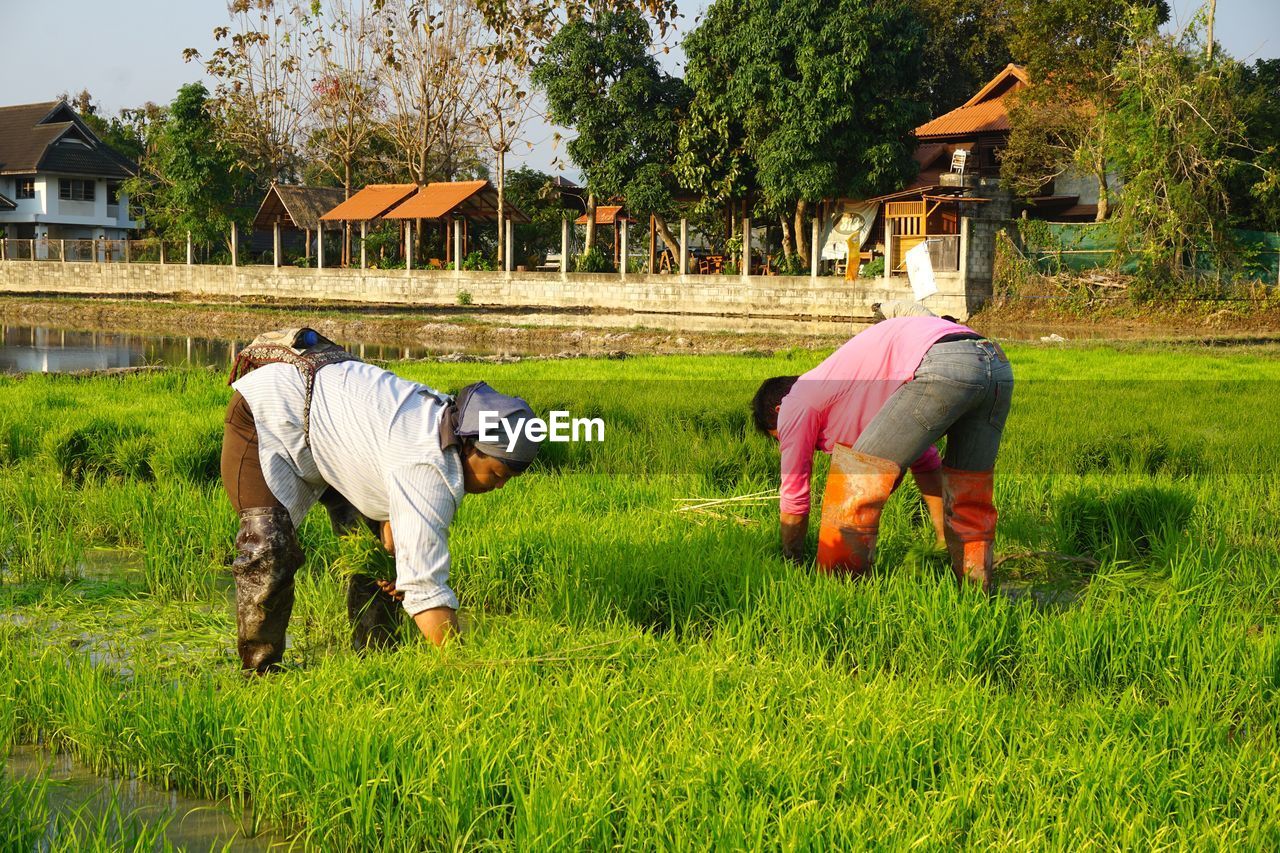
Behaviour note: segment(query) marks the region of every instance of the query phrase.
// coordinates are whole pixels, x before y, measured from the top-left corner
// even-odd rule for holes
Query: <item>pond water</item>
[[[147,825],[165,824],[163,834],[175,848],[195,851],[222,850],[249,853],[286,848],[287,840],[270,832],[253,832],[251,820],[226,804],[187,797],[129,776],[102,776],[77,763],[69,755],[54,753],[39,746],[18,746],[13,749],[6,763],[5,774],[15,781],[33,783],[41,779],[49,779],[48,802],[50,821],[42,849],[49,849],[66,843],[67,839],[56,839],[58,817],[77,813],[91,826],[103,825],[103,819],[117,814]]]
[[[158,365],[180,365],[228,367],[234,356],[247,342],[183,336],[153,336],[123,333],[85,332],[40,327],[0,326],[0,373],[71,372]],[[383,360],[421,358],[443,354],[423,347],[401,347],[344,341],[344,345],[363,358],[376,361]]]

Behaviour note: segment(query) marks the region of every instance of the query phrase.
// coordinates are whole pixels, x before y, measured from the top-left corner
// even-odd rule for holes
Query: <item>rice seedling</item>
[[[806,370],[822,353],[533,362],[509,365],[403,363],[397,372],[448,390],[481,378],[534,404],[606,420],[604,443],[551,445],[529,473],[501,493],[466,499],[451,532],[453,579],[464,609],[464,643],[436,653],[407,633],[399,650],[360,657],[348,651],[343,586],[351,572],[392,573],[371,536],[340,540],[317,509],[299,531],[308,560],[300,573],[285,674],[246,682],[237,672],[227,570],[235,519],[214,475],[226,388],[204,371],[176,371],[118,379],[0,378],[0,436],[15,435],[0,459],[0,743],[53,742],[93,768],[123,770],[204,798],[227,798],[304,845],[338,849],[971,846],[1275,847],[1280,841],[1280,548],[1280,484],[1275,456],[1280,359],[1214,353],[1009,348],[1019,379],[997,474],[1000,574],[1008,587],[1070,591],[1047,607],[1034,595],[984,597],[955,587],[909,482],[886,508],[876,572],[847,584],[784,563],[776,548],[777,448],[750,429],[746,405],[760,377]],[[84,550],[98,545],[126,549],[140,568],[127,578],[80,577]],[[38,418],[43,439],[14,427]],[[820,496],[826,463],[818,460],[813,495]]]

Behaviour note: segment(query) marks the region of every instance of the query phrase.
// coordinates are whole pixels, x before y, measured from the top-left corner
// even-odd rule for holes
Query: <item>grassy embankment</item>
[[[125,768],[200,796],[228,796],[310,843],[365,849],[465,847],[845,847],[864,844],[1275,847],[1280,840],[1280,483],[1275,462],[1280,361],[1264,355],[1011,349],[1020,381],[996,485],[1002,520],[998,554],[1052,549],[1102,560],[1095,574],[1029,558],[1004,563],[1006,582],[1062,590],[1057,606],[957,592],[907,489],[888,506],[877,575],[849,585],[790,568],[776,555],[776,506],[743,506],[720,518],[673,512],[674,498],[747,494],[776,484],[777,450],[749,430],[746,403],[759,377],[808,368],[821,354],[472,365],[402,364],[400,373],[450,390],[474,378],[608,423],[606,443],[554,448],[535,470],[498,494],[468,498],[453,530],[454,578],[471,626],[465,643],[440,654],[413,641],[397,652],[360,659],[346,651],[339,546],[318,509],[301,530],[310,559],[300,576],[287,674],[247,683],[236,674],[225,568],[236,523],[215,478],[225,388],[218,377],[195,371],[92,381],[39,377],[0,380],[0,557],[5,571],[0,639],[0,744],[48,740],[96,767]],[[139,572],[76,574],[91,546],[131,549],[141,557]]]

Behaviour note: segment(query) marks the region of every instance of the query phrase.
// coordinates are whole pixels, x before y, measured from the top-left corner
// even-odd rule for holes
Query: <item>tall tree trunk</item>
[[[502,149],[497,154],[498,235],[498,268],[506,270],[506,230],[507,226],[504,206],[505,194],[505,153]]]
[[[654,218],[656,228],[661,238],[676,257],[678,260],[680,249],[678,238],[671,231],[664,217],[655,213]]]
[[[793,249],[791,233],[791,228],[788,217],[784,214],[780,214],[779,219],[782,230],[782,250],[784,259],[790,258],[793,253]]]
[[[584,246],[583,253],[585,254],[591,251],[595,246],[596,216],[596,198],[593,192],[589,192],[587,197],[585,214],[586,220]]]
[[[1095,221],[1100,222],[1105,221],[1109,215],[1109,189],[1106,171],[1105,161],[1095,168],[1095,172],[1098,182],[1098,196],[1097,209]]]
[[[810,255],[806,238],[806,221],[807,201],[801,198],[797,203],[795,213],[795,237],[796,253],[803,264],[808,265]]]

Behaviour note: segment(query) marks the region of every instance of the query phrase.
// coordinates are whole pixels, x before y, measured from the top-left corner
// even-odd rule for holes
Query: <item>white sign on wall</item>
[[[938,292],[927,244],[922,242],[904,254],[904,260],[914,297],[918,302]]]

